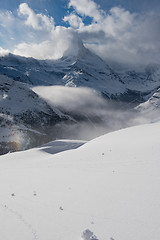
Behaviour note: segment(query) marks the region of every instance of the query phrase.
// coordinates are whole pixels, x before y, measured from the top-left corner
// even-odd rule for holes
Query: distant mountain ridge
[[[137,71],[133,70],[125,70],[117,71],[112,68],[99,57],[86,48],[81,44],[77,56],[67,56],[62,58],[58,60],[38,60],[31,58],[27,58],[10,54],[0,58],[0,73],[8,76],[15,80],[35,86],[42,85],[60,85],[74,87],[88,87],[100,92],[109,98],[118,99],[125,101],[132,101],[137,100],[142,102],[146,100],[146,96],[153,93],[160,85],[160,66],[158,65],[147,66],[146,69]]]
[[[135,108],[137,112],[152,111],[157,106],[153,100],[157,100],[157,94],[159,99],[160,77],[160,65],[150,65],[143,69],[138,70],[132,69],[123,69],[116,70],[105,62],[102,59],[80,44],[77,56],[65,56],[58,60],[38,60],[9,54],[0,58],[0,154],[12,151],[25,149],[42,144],[60,137],[66,136],[65,133],[70,130],[65,127],[67,122],[76,124],[79,121],[87,121],[94,125],[94,121],[98,122],[101,121],[101,116],[93,115],[93,120],[83,113],[75,114],[71,114],[66,111],[63,112],[55,107],[52,107],[43,99],[32,90],[32,86],[53,86],[57,85],[71,87],[83,87],[93,89],[106,99],[112,99],[116,102],[124,103],[130,107],[137,106],[141,103],[140,107]],[[158,100],[158,107],[159,109],[159,100]],[[148,101],[148,103],[143,102]]]

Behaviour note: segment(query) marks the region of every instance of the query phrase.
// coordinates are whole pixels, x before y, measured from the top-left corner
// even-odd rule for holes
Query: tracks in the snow
[[[33,226],[17,211],[11,208],[6,205],[0,203],[0,208],[13,216],[26,227],[27,230],[31,233],[32,239],[33,240],[39,240],[37,233]]]

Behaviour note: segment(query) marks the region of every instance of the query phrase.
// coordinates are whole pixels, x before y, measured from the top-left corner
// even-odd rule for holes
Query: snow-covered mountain
[[[10,54],[6,56],[0,57],[0,73],[9,76],[15,80],[30,84],[35,86],[40,85],[44,86],[49,85],[59,85],[75,87],[88,87],[100,92],[106,96],[110,98],[119,99],[127,102],[135,100],[136,101],[144,101],[145,96],[156,90],[160,85],[160,65],[154,65],[148,66],[144,69],[142,68],[136,71],[133,69],[125,69],[123,68],[119,71],[116,70],[108,65],[99,57],[84,47],[83,44],[80,44],[78,54],[75,56],[66,56],[58,60],[36,60],[32,58],[28,58],[17,56]]]
[[[82,45],[81,45],[77,56],[68,56],[62,58],[56,61],[51,60],[41,61],[30,58],[21,57],[10,54],[6,56],[0,58],[0,72],[14,79],[14,80],[24,82],[35,86],[38,85],[60,85],[76,87],[87,87],[95,89],[105,93],[109,96],[118,94],[124,92],[125,90],[123,83],[119,77],[104,61],[94,54],[92,53]]]
[[[150,121],[154,122],[155,121],[159,121],[160,119],[160,87],[146,102],[142,103],[138,106],[137,105],[136,110],[138,110],[140,112],[141,116],[145,118],[146,120],[146,122],[150,122]]]
[[[160,87],[160,65],[156,64],[150,64],[146,66],[140,66],[136,67],[132,66],[126,68],[122,66],[121,69],[117,69],[118,74],[125,84],[126,89],[127,87],[128,95],[128,100],[131,99],[136,102],[143,102],[149,99],[154,92]],[[125,102],[125,95],[124,98],[122,97]]]
[[[119,111],[121,109],[128,109],[132,108],[140,103],[147,101],[157,90],[160,86],[160,65],[152,65],[134,70],[131,68],[122,68],[118,69],[110,66],[99,57],[84,47],[83,44],[79,44],[79,50],[77,56],[65,56],[58,60],[39,60],[17,56],[10,54],[0,57],[0,126],[1,130],[0,135],[0,152],[4,153],[10,150],[21,150],[33,146],[38,145],[57,138],[76,137],[83,139],[84,135],[78,133],[85,132],[90,136],[87,131],[89,127],[91,133],[91,137],[84,137],[86,139],[123,127],[134,125],[133,121],[131,122],[132,115]],[[58,88],[51,95],[52,89],[55,86],[65,87],[66,91],[62,91],[58,97],[62,99],[60,104],[54,101],[54,95]],[[46,87],[50,88],[49,94],[43,92],[35,91],[37,86]],[[73,89],[84,89],[79,92],[68,91],[66,87]],[[114,113],[113,106],[118,110]],[[154,110],[149,108],[151,113]],[[136,111],[140,112],[137,107]],[[67,94],[67,98],[63,96]]]
[[[58,109],[51,107],[42,99],[34,92],[31,90],[29,86],[20,82],[15,81],[8,77],[4,75],[0,75],[0,154],[5,153],[12,150],[22,150],[28,148],[32,146],[39,145],[52,139],[57,139],[57,133],[53,131],[53,126],[60,122],[68,120],[68,118],[61,113]]]
[[[77,239],[88,240],[145,240],[155,240],[159,239],[160,233],[160,210],[159,206],[160,200],[160,190],[159,186],[160,176],[159,172],[160,166],[159,155],[160,157],[160,123],[145,125],[126,129],[105,135],[85,144],[80,148],[53,155],[51,150],[53,145],[53,154],[57,142],[48,145],[49,152],[47,146],[17,153],[8,154],[0,157],[0,187],[1,191],[0,206],[1,238],[7,240],[13,239],[20,240],[53,240],[65,239],[73,240]],[[73,147],[73,143],[65,141],[63,146],[67,148]]]

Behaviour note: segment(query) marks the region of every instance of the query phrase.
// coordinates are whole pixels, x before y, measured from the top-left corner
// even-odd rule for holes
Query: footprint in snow
[[[84,240],[99,240],[94,234],[93,232],[92,232],[88,229],[86,230],[82,233],[81,238]]]
[[[36,196],[37,196],[37,193],[34,191],[33,195]]]

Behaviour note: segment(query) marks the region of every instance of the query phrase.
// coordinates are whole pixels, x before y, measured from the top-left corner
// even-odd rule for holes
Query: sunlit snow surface
[[[160,217],[160,146],[160,123],[155,123],[126,129],[107,134],[91,141],[76,149],[54,154],[49,153],[42,147],[22,152],[8,154],[0,157],[0,238],[4,240],[54,240],[73,240],[88,239],[84,237],[85,230],[89,229],[100,240],[155,240],[159,239],[160,233],[160,225],[159,221]],[[50,151],[52,147],[50,143]]]

